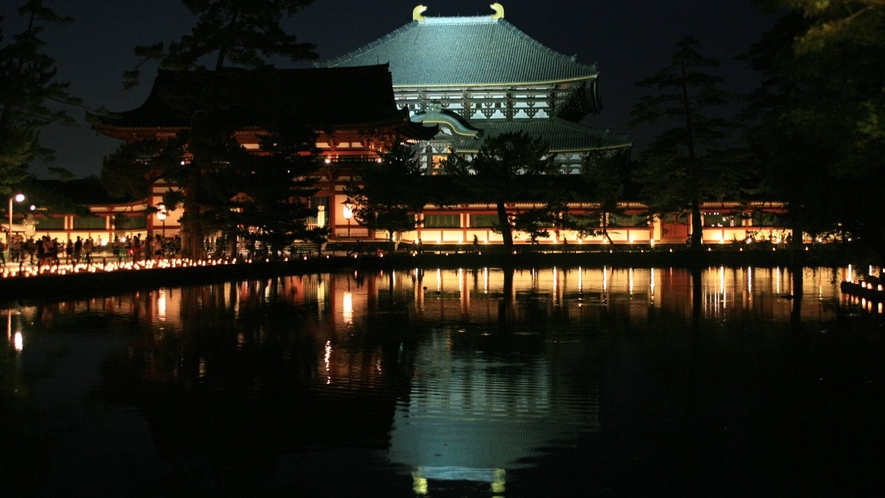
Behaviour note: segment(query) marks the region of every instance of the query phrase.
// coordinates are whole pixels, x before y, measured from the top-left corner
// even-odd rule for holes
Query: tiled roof
[[[394,86],[486,85],[547,82],[589,79],[598,75],[595,66],[576,63],[573,57],[558,53],[536,41],[504,20],[486,17],[429,17],[422,21],[414,21],[372,43],[341,57],[319,64],[322,67],[347,67],[375,64],[390,64]]]
[[[222,90],[236,97],[230,101],[242,104],[232,109],[242,127],[260,126],[268,114],[287,116],[291,123],[319,128],[355,127],[378,124],[405,123],[407,119],[405,112],[396,106],[388,67],[384,65],[343,68],[269,69],[249,70],[227,68]],[[147,100],[136,109],[95,118],[100,121],[95,127],[143,128],[188,126],[194,112],[201,107],[201,98],[207,90],[210,72],[181,72],[160,70]]]
[[[462,138],[456,141],[453,145],[456,151],[465,152],[478,150],[484,137],[496,136],[502,134],[523,131],[531,136],[542,137],[547,141],[551,152],[566,152],[570,151],[583,152],[594,149],[598,150],[603,149],[628,148],[632,146],[632,142],[628,136],[595,129],[557,118],[550,119],[533,119],[506,121],[470,122],[475,126],[483,130],[482,136],[475,138]]]

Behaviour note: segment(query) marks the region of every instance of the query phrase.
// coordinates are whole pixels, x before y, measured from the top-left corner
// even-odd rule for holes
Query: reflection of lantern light
[[[633,268],[630,268],[628,274],[628,291],[630,295],[632,295],[634,291],[634,276],[633,272],[634,272]]]
[[[650,270],[650,300],[653,304],[655,297],[655,269],[653,268],[651,269]]]
[[[603,266],[603,291],[604,293],[608,291],[608,270],[606,266]]]
[[[583,292],[583,271],[582,267],[578,267],[578,290],[579,292]]]
[[[553,287],[553,291],[554,295],[556,295],[558,290],[558,283],[559,274],[558,270],[555,266],[552,270],[553,272],[553,282],[552,280]]]
[[[158,317],[160,321],[165,321],[166,317],[166,294],[165,289],[159,289],[158,308]]]
[[[748,291],[751,295],[752,294],[753,288],[753,269],[752,267],[748,267],[747,276],[747,285]],[[749,297],[752,298],[752,296]]]
[[[21,332],[16,332],[14,335],[14,347],[17,352],[21,352],[23,349],[23,337]]]
[[[349,324],[352,323],[353,317],[353,308],[352,293],[348,291],[344,293],[343,300],[343,315],[345,324]]]

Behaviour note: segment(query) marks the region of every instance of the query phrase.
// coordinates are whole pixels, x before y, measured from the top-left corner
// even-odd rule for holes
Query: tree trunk
[[[503,243],[506,253],[512,253],[513,247],[512,227],[509,218],[504,201],[499,201],[496,203],[497,209],[498,219],[502,235]]]
[[[610,245],[614,243],[608,232],[609,221],[609,214],[607,211],[602,213],[601,222],[602,220],[602,231],[604,236]]]
[[[192,169],[188,175],[187,194],[184,199],[184,216],[182,246],[182,254],[194,260],[201,259],[203,255],[203,232],[200,220],[200,206],[197,196],[201,176],[195,160],[189,165]]]

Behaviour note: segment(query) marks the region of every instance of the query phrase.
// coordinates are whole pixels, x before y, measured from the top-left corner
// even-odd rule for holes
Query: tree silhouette
[[[783,17],[745,56],[751,67],[762,73],[764,82],[751,96],[747,116],[759,124],[752,128],[750,138],[755,153],[767,166],[764,186],[769,193],[787,201],[795,241],[803,230],[815,235],[824,232],[836,233],[845,239],[866,244],[885,258],[885,221],[881,216],[881,180],[885,175],[885,98],[880,71],[870,69],[885,66],[885,42],[880,31],[885,24],[885,7],[881,2],[869,1],[794,2],[772,1],[766,5],[787,6],[797,9]]]
[[[348,201],[354,206],[353,213],[356,220],[361,224],[371,229],[387,231],[392,241],[394,234],[415,229],[418,223],[415,215],[423,210],[429,199],[423,179],[424,168],[417,159],[414,148],[397,139],[383,155],[380,162],[373,162],[355,165],[353,181],[346,187]]]
[[[236,74],[227,70],[228,66],[251,69],[271,67],[266,59],[279,56],[294,61],[316,59],[313,45],[300,42],[282,28],[283,19],[310,4],[313,0],[257,0],[246,2],[235,0],[181,0],[197,20],[190,33],[175,42],[136,47],[135,53],[141,59],[135,69],[124,74],[125,86],[137,85],[140,75],[140,68],[145,62],[158,61],[160,68],[195,72],[206,79],[199,103],[191,116],[189,129],[185,132],[188,155],[184,178],[176,179],[183,188],[180,199],[184,207],[182,222],[183,254],[200,258],[205,222],[211,224],[212,220],[224,216],[216,209],[225,202],[226,188],[207,189],[206,184],[217,187],[223,178],[231,179],[228,169],[230,155],[238,153],[238,146],[232,142],[233,133],[241,124],[232,118],[231,109],[241,105],[248,91],[235,83]],[[172,170],[160,172],[161,178],[182,173],[181,168],[173,166]]]
[[[68,92],[69,83],[57,80],[57,70],[54,59],[43,52],[45,42],[40,38],[47,24],[63,25],[72,22],[72,18],[60,16],[43,4],[43,0],[28,0],[17,12],[27,20],[27,27],[20,33],[13,36],[11,41],[5,41],[2,35],[3,19],[0,15],[0,194],[10,194],[11,188],[26,177],[29,164],[37,159],[48,165],[55,159],[55,152],[41,144],[40,133],[45,126],[52,124],[74,125],[74,119],[64,110],[50,107],[54,102],[69,105],[78,105],[82,102]],[[49,172],[64,177],[71,177],[70,172],[49,166]]]
[[[679,41],[669,65],[659,70],[652,76],[637,83],[638,87],[654,89],[655,94],[644,96],[632,109],[633,125],[663,122],[669,125],[640,155],[644,164],[636,178],[643,186],[643,195],[653,211],[658,213],[688,210],[691,216],[691,247],[696,250],[702,247],[702,220],[700,204],[705,201],[734,195],[741,176],[721,144],[733,131],[723,118],[710,115],[708,109],[728,103],[729,95],[722,89],[723,79],[711,72],[720,65],[718,61],[702,56],[698,51],[701,46],[699,41],[691,36]]]
[[[469,198],[481,200],[495,204],[498,218],[494,230],[502,234],[504,248],[508,253],[512,252],[514,227],[517,223],[521,228],[535,225],[539,215],[534,209],[520,213],[508,207],[508,203],[528,200],[554,203],[558,200],[557,191],[553,188],[552,179],[559,173],[559,169],[548,149],[548,145],[543,139],[529,136],[526,132],[513,132],[485,138],[478,151],[470,156],[459,153],[451,154],[444,167],[446,173],[453,176]],[[520,216],[524,218],[522,222],[518,220]]]

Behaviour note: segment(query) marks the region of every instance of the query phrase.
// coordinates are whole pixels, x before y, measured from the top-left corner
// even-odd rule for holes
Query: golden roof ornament
[[[494,13],[492,16],[492,19],[504,19],[504,8],[501,3],[494,3],[489,5],[493,9]]]
[[[424,21],[425,17],[422,14],[426,11],[428,7],[424,5],[417,5],[413,10],[413,21]]]

